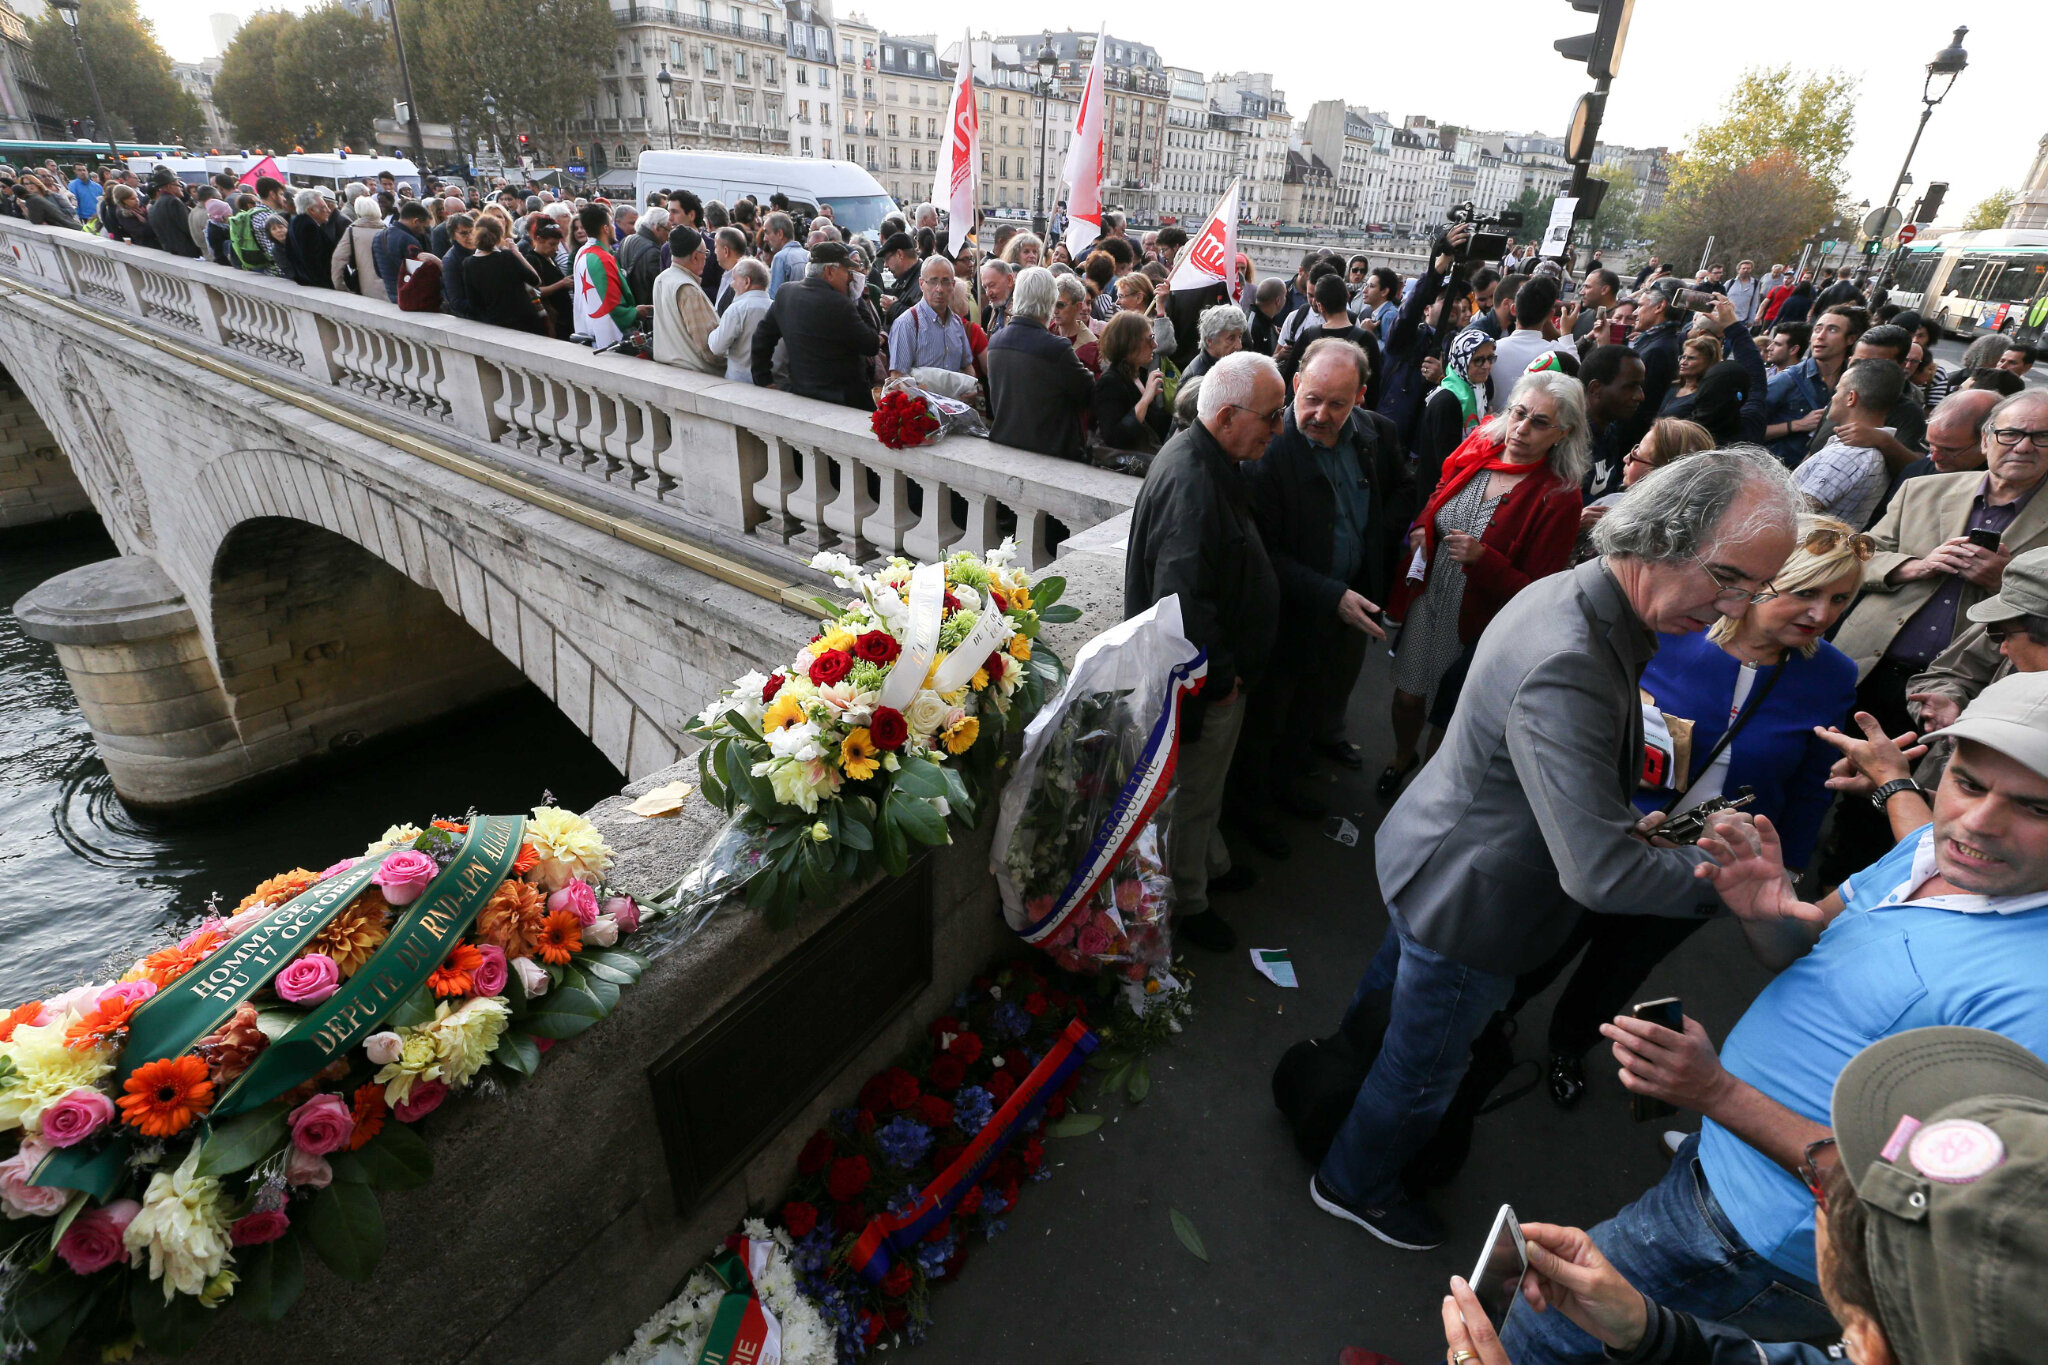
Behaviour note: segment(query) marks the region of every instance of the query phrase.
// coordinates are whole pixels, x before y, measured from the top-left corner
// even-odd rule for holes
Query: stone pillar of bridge
[[[12,377],[0,369],[0,530],[52,522],[68,517],[93,514],[94,509],[72,467],[49,430]]]
[[[193,614],[181,592],[151,557],[131,555],[85,565],[42,583],[15,604],[15,613],[29,635],[54,644],[117,792],[129,805],[146,809],[176,808],[219,794],[248,773],[225,695]]]

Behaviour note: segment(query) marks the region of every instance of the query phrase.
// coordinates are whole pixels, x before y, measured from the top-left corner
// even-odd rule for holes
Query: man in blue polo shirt
[[[1829,920],[1810,947],[1795,940],[1800,922],[1775,909],[1797,898],[1768,820],[1731,828],[1743,838],[1700,842],[1716,861],[1711,880],[1729,906],[1745,910],[1744,929],[1766,964],[1784,967],[1732,1031],[1718,1060],[1698,1023],[1687,1018],[1683,1035],[1626,1017],[1607,1026],[1627,1089],[1667,1099],[1706,1116],[1702,1134],[1686,1140],[1664,1180],[1591,1234],[1604,1253],[1650,1300],[1731,1325],[1761,1340],[1807,1339],[1835,1331],[1817,1288],[1812,1197],[1796,1173],[1813,1147],[1827,1141],[1830,1090],[1848,1060],[1876,1040],[1922,1026],[1957,1025],[1990,1029],[2048,1057],[2048,674],[2016,674],[1987,687],[1944,735],[1957,745],[1929,811],[1892,745],[1836,740],[1873,777],[1899,774],[1876,789],[1904,836],[1891,852],[1846,882],[1817,907]],[[1515,1315],[1503,1337],[1514,1365],[1603,1360],[1602,1346],[1557,1313]]]

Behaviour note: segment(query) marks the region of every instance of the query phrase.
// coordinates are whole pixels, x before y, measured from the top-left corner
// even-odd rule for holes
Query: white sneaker
[[[1661,1141],[1669,1153],[1675,1155],[1679,1149],[1691,1135],[1685,1132],[1674,1130],[1665,1130],[1661,1135]]]

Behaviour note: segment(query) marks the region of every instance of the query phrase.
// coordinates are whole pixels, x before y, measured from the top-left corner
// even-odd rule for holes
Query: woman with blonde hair
[[[999,257],[1016,271],[1043,263],[1044,245],[1039,237],[1029,232],[1021,232],[1009,239]]]
[[[1724,616],[1709,629],[1685,636],[1664,636],[1643,677],[1646,766],[1635,802],[1638,811],[1672,817],[1714,798],[1753,793],[1747,813],[1767,817],[1779,834],[1786,866],[1796,872],[1810,860],[1832,795],[1825,785],[1838,751],[1815,732],[1847,723],[1855,707],[1857,666],[1823,637],[1856,599],[1876,543],[1832,517],[1800,516],[1796,546],[1783,566],[1737,617]],[[1583,946],[1584,958],[1561,996],[1550,1021],[1547,1088],[1560,1107],[1571,1107],[1584,1091],[1583,1056],[1601,1038],[1601,1028],[1631,1001],[1651,970],[1704,922],[1696,917],[1589,914],[1552,960],[1519,979],[1510,1012],[1548,987]]]
[[[1690,420],[1666,417],[1656,419],[1645,434],[1623,459],[1621,488],[1596,499],[1582,510],[1580,524],[1581,536],[1574,563],[1592,557],[1591,532],[1601,517],[1645,476],[1683,456],[1714,449],[1717,443],[1706,428]]]

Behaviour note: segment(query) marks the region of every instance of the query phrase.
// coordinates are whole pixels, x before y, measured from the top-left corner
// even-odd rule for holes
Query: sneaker
[[[1383,1208],[1369,1208],[1347,1202],[1324,1185],[1318,1173],[1312,1176],[1311,1197],[1316,1206],[1337,1217],[1354,1223],[1389,1245],[1404,1250],[1431,1250],[1442,1244],[1447,1237],[1447,1230],[1439,1217],[1420,1201],[1408,1200]]]
[[[1196,947],[1219,953],[1231,951],[1237,945],[1237,936],[1229,924],[1215,910],[1207,910],[1201,914],[1178,920],[1173,924],[1173,931],[1179,938]]]
[[[1209,879],[1207,888],[1210,893],[1235,893],[1248,890],[1257,884],[1259,876],[1255,868],[1240,864],[1232,867],[1227,873]]]

